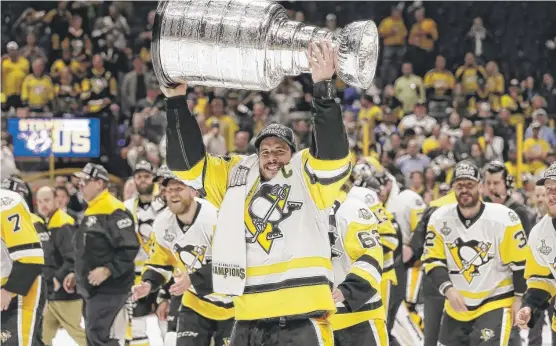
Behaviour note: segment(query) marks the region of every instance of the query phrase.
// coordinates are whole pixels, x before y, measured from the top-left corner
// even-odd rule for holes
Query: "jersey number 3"
[[[516,233],[515,233],[513,238],[520,241],[520,242],[518,245],[519,248],[522,248],[526,246],[527,242],[527,238],[525,232],[522,230],[521,230]]]
[[[20,223],[20,215],[18,214],[15,214],[8,216],[7,219],[9,222],[13,224],[13,231],[14,233],[19,231],[21,230]]]

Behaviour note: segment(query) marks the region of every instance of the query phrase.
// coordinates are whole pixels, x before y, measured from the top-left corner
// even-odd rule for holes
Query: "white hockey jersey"
[[[211,243],[217,218],[217,210],[210,202],[195,197],[198,207],[197,214],[192,224],[188,226],[180,224],[176,216],[167,207],[157,215],[153,225],[155,241],[152,254],[145,264],[145,271],[153,270],[163,275],[166,281],[170,280],[174,269],[178,268],[185,272],[192,273],[200,269],[211,261]],[[215,294],[200,296],[196,292],[194,282],[187,293],[183,294],[182,304],[209,319],[222,320],[232,318],[234,314],[232,299],[226,296]]]
[[[412,233],[415,229],[423,213],[426,206],[423,199],[419,194],[412,190],[407,189],[402,191],[397,195],[393,197],[391,201],[389,200],[387,207],[388,211],[392,213],[395,219],[399,225],[402,232],[404,244],[408,244],[412,237]]]
[[[528,289],[539,289],[549,293],[550,297],[556,295],[556,221],[548,215],[545,215],[532,229],[529,235],[529,255],[526,262],[525,274]]]
[[[141,274],[145,262],[148,258],[152,247],[152,239],[153,223],[157,214],[163,209],[165,208],[165,204],[155,198],[150,202],[144,205],[140,204],[139,196],[136,195],[131,198],[124,201],[124,205],[132,214],[135,220],[136,233],[141,245],[135,259],[135,270],[137,275]]]
[[[378,220],[370,210],[358,199],[348,197],[342,203],[336,201],[330,213],[330,237],[332,249],[332,261],[334,276],[334,286],[350,294],[344,294],[347,303],[336,303],[337,313],[330,318],[334,330],[343,329],[371,319],[385,319],[385,311],[381,297],[381,286],[383,259],[383,255],[378,232]]]
[[[447,313],[456,320],[463,321],[472,320],[489,311],[500,308],[510,307],[514,300],[513,271],[519,271],[524,269],[527,250],[527,239],[519,218],[512,210],[501,204],[484,203],[480,216],[466,227],[459,214],[456,204],[442,206],[433,213],[429,221],[425,244],[425,248],[422,259],[427,274],[439,266],[447,269],[451,283],[464,298],[468,312],[456,312],[447,301],[445,307]]]

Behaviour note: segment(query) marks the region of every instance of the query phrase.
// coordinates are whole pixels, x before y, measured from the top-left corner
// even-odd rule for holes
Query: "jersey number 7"
[[[20,223],[20,215],[18,214],[14,214],[9,216],[8,215],[7,219],[9,222],[13,224],[13,232],[15,233],[21,230]]]

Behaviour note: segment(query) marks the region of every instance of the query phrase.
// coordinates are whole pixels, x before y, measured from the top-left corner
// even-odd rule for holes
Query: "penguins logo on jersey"
[[[11,335],[10,331],[4,330],[3,329],[0,333],[0,340],[2,343],[6,343],[11,337]]]
[[[479,268],[489,262],[495,255],[488,252],[492,245],[491,243],[474,240],[464,242],[461,238],[457,238],[453,243],[447,243],[450,252],[459,271],[451,272],[453,274],[461,274],[469,284],[473,279],[481,274]]]
[[[494,337],[495,335],[494,331],[490,329],[486,328],[481,330],[481,335],[480,339],[487,341]]]
[[[279,227],[280,223],[292,215],[293,212],[301,209],[303,202],[298,202],[288,201],[288,197],[291,190],[291,186],[286,184],[282,185],[277,184],[273,185],[266,184],[261,186],[258,192],[254,195],[250,201],[248,199],[249,206],[246,210],[245,220],[246,230],[246,238],[248,243],[258,243],[266,253],[270,253],[274,239],[283,238],[283,233]]]
[[[205,246],[185,245],[183,247],[175,243],[174,248],[175,252],[178,254],[180,259],[185,266],[189,271],[189,272],[193,272],[201,268],[205,258],[205,254],[207,247]]]

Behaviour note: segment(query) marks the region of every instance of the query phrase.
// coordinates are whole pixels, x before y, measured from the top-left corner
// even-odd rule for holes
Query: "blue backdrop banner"
[[[91,118],[46,119],[37,118],[19,119],[8,119],[8,132],[13,136],[14,152],[14,156],[27,157],[47,157],[52,154],[56,157],[98,157],[100,154],[100,120]]]

